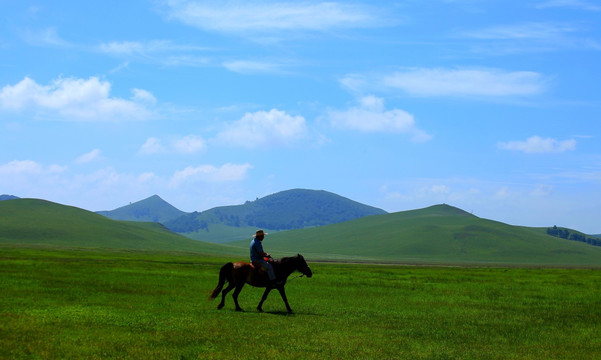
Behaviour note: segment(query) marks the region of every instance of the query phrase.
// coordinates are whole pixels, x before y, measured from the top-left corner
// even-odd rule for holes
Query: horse
[[[262,306],[267,297],[272,289],[277,288],[286,306],[288,313],[293,313],[286,296],[284,287],[287,279],[294,271],[302,272],[302,276],[312,277],[312,272],[302,255],[298,254],[293,257],[285,257],[278,261],[272,262],[278,286],[271,283],[262,269],[258,269],[250,263],[241,261],[233,263],[227,263],[221,267],[219,274],[219,279],[217,287],[213,290],[210,296],[211,300],[216,298],[222,292],[222,298],[220,303],[217,308],[222,309],[225,304],[225,298],[228,292],[235,288],[235,290],[232,296],[236,307],[236,311],[243,311],[238,302],[238,296],[246,282],[255,287],[264,287],[265,291],[257,307],[258,312],[262,312]],[[230,284],[223,290],[226,281]]]

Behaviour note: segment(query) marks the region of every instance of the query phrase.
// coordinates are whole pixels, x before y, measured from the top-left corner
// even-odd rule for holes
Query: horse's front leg
[[[286,306],[288,313],[292,313],[293,312],[289,305],[285,291],[284,286],[282,285],[277,288]]]
[[[272,289],[273,288],[267,287],[265,290],[261,300],[258,305],[257,308],[257,309],[259,312],[263,312],[262,307],[263,304],[266,299],[267,299],[268,295]]]

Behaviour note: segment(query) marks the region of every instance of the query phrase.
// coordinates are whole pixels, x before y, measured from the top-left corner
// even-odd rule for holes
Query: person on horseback
[[[250,246],[250,259],[253,265],[263,267],[267,271],[269,279],[272,285],[275,286],[279,285],[276,279],[275,273],[273,267],[270,263],[265,260],[266,257],[271,259],[271,255],[263,251],[262,242],[266,234],[263,230],[257,230],[254,236]]]

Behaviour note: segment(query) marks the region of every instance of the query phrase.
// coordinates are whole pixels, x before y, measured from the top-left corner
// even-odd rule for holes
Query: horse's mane
[[[281,264],[287,263],[289,262],[304,258],[299,254],[295,256],[283,257],[280,259],[276,261],[276,263]]]

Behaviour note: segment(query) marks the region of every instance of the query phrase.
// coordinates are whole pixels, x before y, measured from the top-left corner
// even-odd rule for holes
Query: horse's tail
[[[232,278],[233,263],[229,262],[231,263],[227,263],[221,267],[219,274],[219,281],[217,286],[212,292],[209,298],[211,300],[216,298],[219,294],[223,288],[224,285],[226,281],[231,282]]]

